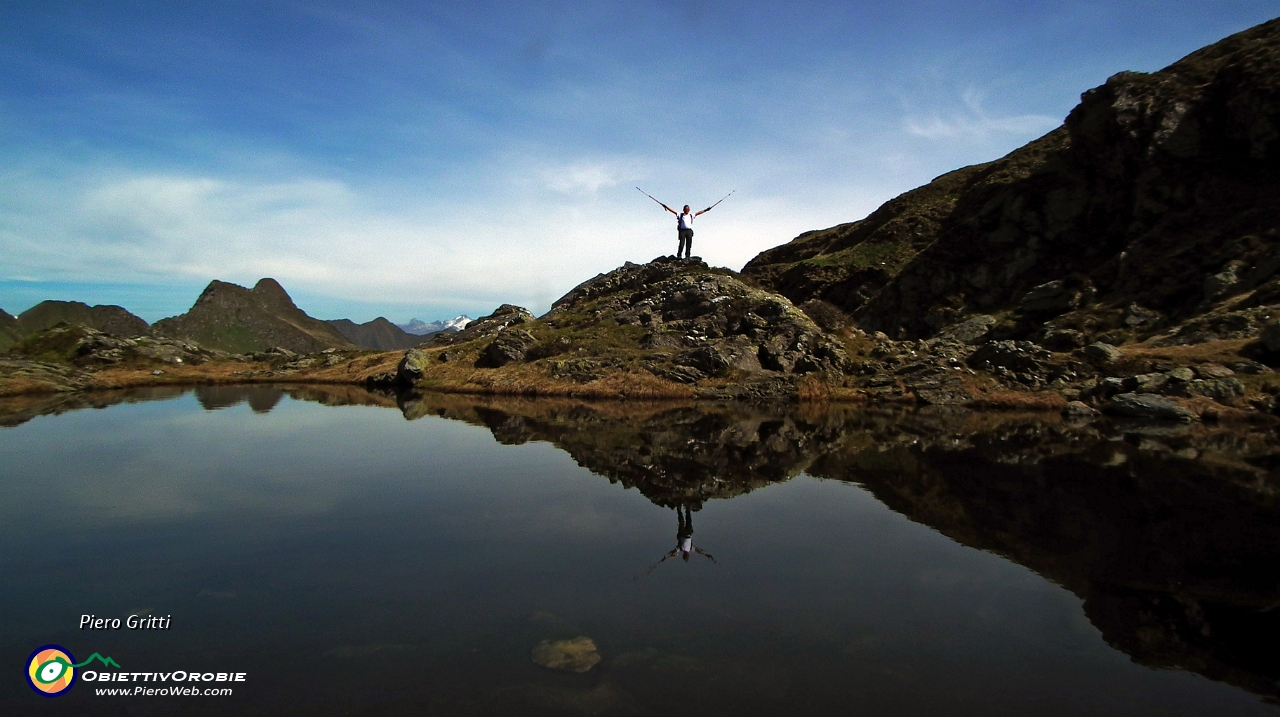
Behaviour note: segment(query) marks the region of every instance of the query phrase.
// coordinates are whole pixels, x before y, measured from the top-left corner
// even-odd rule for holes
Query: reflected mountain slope
[[[1084,612],[1108,643],[1147,667],[1186,669],[1273,699],[1280,695],[1280,664],[1269,649],[1280,637],[1280,442],[1274,428],[1249,424],[1155,426],[1109,420],[1071,421],[1053,415],[981,412],[943,407],[893,410],[800,404],[765,407],[716,402],[595,402],[439,394],[395,396],[348,386],[194,388],[197,400],[208,410],[246,403],[255,411],[270,411],[284,397],[336,406],[361,405],[398,408],[408,421],[433,416],[484,427],[502,444],[545,441],[568,453],[580,465],[662,506],[688,512],[711,500],[732,498],[801,474],[859,484],[893,510],[960,543],[1006,557],[1071,590],[1084,601]],[[0,401],[0,423],[14,426],[39,414],[182,396],[182,389],[46,396],[39,401]]]

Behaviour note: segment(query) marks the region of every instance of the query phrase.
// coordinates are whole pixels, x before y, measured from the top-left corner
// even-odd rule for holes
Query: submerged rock
[[[593,640],[585,635],[571,639],[556,641],[544,640],[534,647],[531,657],[534,663],[544,668],[584,674],[601,661],[601,657]]]

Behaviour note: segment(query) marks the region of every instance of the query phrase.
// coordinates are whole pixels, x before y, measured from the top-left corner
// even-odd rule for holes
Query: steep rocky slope
[[[197,342],[205,347],[235,353],[248,353],[280,347],[299,353],[314,353],[328,348],[355,349],[355,345],[328,323],[312,318],[296,306],[281,285],[273,279],[263,278],[251,289],[216,280],[210,283],[187,313],[159,321],[152,327],[156,334]]]
[[[960,169],[889,202],[863,220],[803,235],[750,261],[742,273],[800,303],[821,299],[851,314],[858,327],[900,339],[928,337],[975,314],[993,315],[992,338],[1045,340],[1052,331],[1075,347],[1101,339],[1117,344],[1139,339],[1175,344],[1255,336],[1280,300],[1280,39],[1280,20],[1274,20],[1209,46],[1154,74],[1123,72],[1085,93],[1062,127],[993,163]]]
[[[359,347],[377,350],[403,350],[415,346],[423,341],[423,337],[406,332],[398,326],[383,317],[379,317],[363,324],[357,324],[347,319],[329,320],[325,321],[332,326],[346,339]]]

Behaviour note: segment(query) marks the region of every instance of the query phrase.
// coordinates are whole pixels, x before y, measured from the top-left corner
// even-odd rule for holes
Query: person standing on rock
[[[691,212],[689,205],[684,205],[682,212],[678,213],[663,204],[664,209],[678,216],[678,248],[676,256],[679,260],[683,251],[685,259],[691,258],[691,249],[694,232],[692,227],[694,218],[710,210],[710,207],[695,213]]]
[[[734,193],[732,192],[710,206],[696,213],[692,212],[689,205],[683,205],[683,212],[677,212],[667,205],[638,187],[636,189],[657,203],[665,210],[677,215],[678,239],[678,246],[676,258],[691,258],[691,250],[693,235],[693,220],[698,216],[710,211]]]

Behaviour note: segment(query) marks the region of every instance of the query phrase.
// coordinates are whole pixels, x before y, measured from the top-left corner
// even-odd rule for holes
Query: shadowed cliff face
[[[210,410],[247,402],[254,411],[271,411],[284,396],[332,405],[370,405],[399,409],[408,421],[433,416],[485,427],[502,443],[550,442],[584,467],[663,506],[697,509],[710,500],[733,498],[802,473],[861,485],[890,508],[967,546],[999,554],[1069,589],[1084,600],[1084,612],[1109,644],[1149,667],[1186,669],[1272,698],[1280,696],[1280,665],[1271,652],[1280,632],[1280,437],[1273,428],[1244,425],[1155,426],[1106,420],[1070,421],[1042,414],[984,413],[950,408],[874,411],[862,407],[797,405],[770,408],[721,403],[599,403],[432,394],[395,396],[348,387],[248,387],[197,388],[195,397]],[[181,391],[92,394],[94,403],[73,403],[83,395],[48,397],[45,404],[0,402],[2,423],[13,426],[36,415],[116,402],[170,398]]]
[[[1122,72],[1086,94],[1060,128],[995,162],[957,170],[891,201],[861,221],[807,234],[754,258],[742,271],[797,303],[820,298],[852,313],[860,327],[902,337],[928,336],[970,314],[1010,312],[1004,338],[1028,337],[1049,317],[1084,311],[1066,322],[1091,335],[1129,329],[1100,315],[1136,303],[1161,317],[1144,325],[1141,338],[1217,310],[1235,312],[1275,302],[1280,293],[1274,274],[1280,266],[1280,207],[1275,200],[1280,182],[1280,20],[1273,20],[1203,49],[1154,74]],[[1258,323],[1253,316],[1241,314],[1238,321]]]

